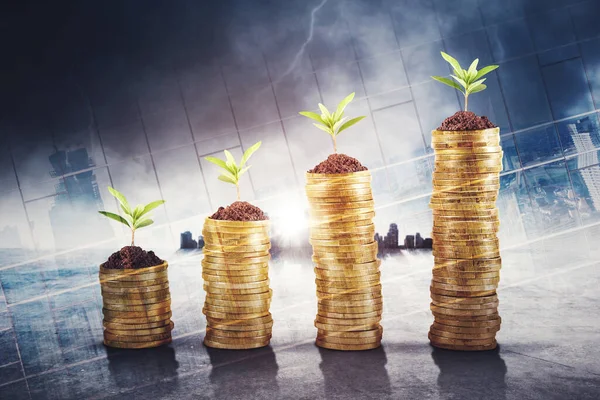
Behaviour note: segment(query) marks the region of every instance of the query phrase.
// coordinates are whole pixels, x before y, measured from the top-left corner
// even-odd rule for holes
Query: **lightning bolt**
[[[299,63],[307,47],[313,39],[314,33],[314,26],[316,17],[316,13],[329,1],[327,0],[322,0],[320,4],[315,7],[311,12],[311,17],[310,22],[309,33],[307,38],[301,46],[299,50],[296,54],[292,62],[286,71],[279,80],[281,80],[291,73],[295,69]]]

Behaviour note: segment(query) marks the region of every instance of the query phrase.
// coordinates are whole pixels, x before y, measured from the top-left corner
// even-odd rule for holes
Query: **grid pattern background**
[[[396,0],[290,2],[289,8],[260,12],[241,7],[233,11],[228,40],[219,52],[193,50],[200,39],[194,35],[192,18],[184,20],[178,36],[186,41],[150,46],[144,59],[126,63],[115,58],[101,68],[91,62],[53,80],[39,78],[10,120],[4,121],[0,150],[0,249],[0,328],[0,360],[0,385],[90,357],[89,344],[101,330],[97,299],[97,265],[106,255],[105,249],[90,259],[89,252],[115,247],[127,239],[123,229],[98,217],[97,210],[118,211],[105,188],[110,185],[124,191],[135,203],[163,198],[168,202],[155,213],[156,226],[139,234],[143,247],[176,250],[181,232],[188,230],[198,236],[204,216],[233,201],[236,191],[216,179],[217,170],[202,158],[229,149],[236,157],[259,139],[264,143],[241,187],[243,197],[264,209],[274,219],[274,229],[287,231],[304,209],[304,172],[331,154],[329,138],[296,113],[322,103],[331,106],[353,90],[358,97],[348,109],[348,115],[367,115],[367,119],[338,138],[339,151],[354,156],[373,171],[377,231],[384,235],[390,222],[398,224],[400,234],[429,233],[432,217],[428,207],[433,157],[429,132],[462,106],[457,93],[430,80],[429,76],[451,72],[438,53],[445,50],[464,64],[478,56],[481,65],[497,63],[501,67],[488,77],[488,89],[472,98],[472,110],[500,125],[505,155],[501,194],[498,201],[502,223],[501,241],[504,246],[600,223],[600,24],[600,4],[596,1],[554,0],[550,1]],[[42,359],[35,346],[56,345],[55,359]],[[158,33],[174,28],[168,24],[156,27]],[[291,243],[308,240],[292,236]],[[56,338],[53,331],[67,330]]]

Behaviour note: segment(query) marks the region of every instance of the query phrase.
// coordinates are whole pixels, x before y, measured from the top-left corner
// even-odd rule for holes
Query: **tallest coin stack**
[[[315,264],[318,308],[315,324],[318,330],[316,344],[320,347],[337,350],[365,350],[380,347],[382,335],[382,328],[380,324],[382,312],[382,296],[379,267],[381,262],[377,259],[378,245],[374,238],[375,232],[372,220],[375,214],[371,186],[371,176],[369,171],[361,171],[352,173],[338,174],[308,173],[306,190],[309,201],[310,229],[310,239],[313,249],[313,260]]]
[[[434,316],[434,322],[430,329],[429,338],[433,346],[456,350],[488,350],[496,347],[495,335],[500,328],[501,321],[498,311],[498,299],[496,293],[501,265],[497,234],[499,226],[498,212],[496,203],[499,187],[499,174],[502,169],[502,150],[500,146],[499,127],[482,130],[462,131],[432,131],[432,146],[435,152],[435,169],[433,175],[433,192],[430,204],[433,212],[433,244],[434,266],[431,287],[431,309]]]

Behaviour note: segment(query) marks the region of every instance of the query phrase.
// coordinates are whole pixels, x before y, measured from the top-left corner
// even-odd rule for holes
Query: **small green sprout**
[[[159,200],[143,205],[140,204],[132,208],[123,194],[109,186],[108,191],[117,199],[126,217],[122,217],[121,215],[105,211],[99,211],[99,213],[107,217],[124,224],[131,229],[131,246],[134,246],[134,236],[136,230],[151,225],[154,221],[146,215],[152,210],[165,203],[165,200]]]
[[[479,59],[475,59],[471,64],[468,70],[462,69],[458,61],[449,55],[443,52],[441,52],[442,57],[452,66],[455,74],[450,75],[454,80],[454,81],[448,78],[439,76],[431,76],[434,80],[438,81],[454,88],[461,92],[465,98],[465,105],[464,110],[468,111],[468,95],[485,90],[488,87],[483,83],[487,78],[480,79],[485,75],[500,67],[497,65],[493,65],[487,66],[479,70],[476,69],[478,65]]]
[[[252,154],[258,150],[262,143],[261,140],[247,149],[244,153],[238,166],[232,154],[228,150],[224,150],[226,161],[218,158],[209,156],[205,157],[206,160],[220,167],[224,170],[221,175],[219,175],[218,179],[225,182],[233,184],[236,186],[237,194],[237,200],[240,201],[240,193],[239,182],[241,177],[251,166],[245,166]]]
[[[318,105],[322,113],[321,115],[308,111],[299,112],[299,114],[317,121],[320,124],[313,123],[313,125],[329,134],[332,138],[334,147],[334,152],[337,153],[337,148],[336,137],[343,131],[349,128],[366,117],[362,116],[350,119],[343,116],[346,106],[354,99],[355,93],[353,92],[340,102],[335,113],[330,113],[324,105],[320,103]]]

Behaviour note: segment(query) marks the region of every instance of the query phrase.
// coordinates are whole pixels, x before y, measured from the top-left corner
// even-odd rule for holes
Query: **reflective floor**
[[[503,249],[502,283],[499,291],[502,328],[498,335],[499,350],[477,353],[462,353],[435,349],[428,345],[427,334],[432,317],[429,311],[429,281],[432,258],[431,253],[404,253],[386,257],[382,267],[385,305],[383,347],[367,352],[336,352],[314,347],[316,302],[311,259],[301,254],[286,254],[272,264],[271,279],[274,294],[272,309],[275,323],[270,347],[246,352],[206,349],[202,344],[204,321],[201,311],[203,300],[199,253],[159,254],[171,261],[170,276],[175,327],[173,344],[162,348],[129,351],[109,349],[102,345],[101,305],[96,266],[107,255],[103,252],[72,253],[19,265],[17,256],[7,254],[0,267],[3,295],[0,299],[0,399],[85,399],[89,398],[170,399],[205,398],[241,399],[386,398],[451,399],[588,399],[600,397],[600,290],[600,228],[595,226]]]

